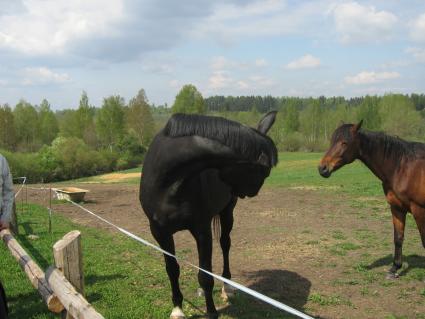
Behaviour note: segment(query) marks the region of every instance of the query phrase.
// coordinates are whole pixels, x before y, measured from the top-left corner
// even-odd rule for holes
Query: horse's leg
[[[405,221],[407,212],[399,207],[392,205],[391,206],[392,217],[394,229],[394,248],[395,246],[393,264],[391,268],[387,277],[389,279],[393,279],[398,277],[397,270],[402,267],[402,248],[404,237]]]
[[[199,267],[204,269],[212,273],[212,235],[210,226],[206,228],[198,232],[192,232],[196,240],[199,258]],[[218,318],[218,314],[213,301],[212,294],[214,283],[214,279],[209,275],[199,270],[198,275],[198,280],[201,287],[204,291],[208,316],[211,318]]]
[[[172,299],[174,307],[169,319],[184,319],[185,316],[182,310],[182,306],[183,296],[181,292],[179,286],[179,282],[180,268],[175,258],[169,256],[164,254],[166,269],[171,285],[172,291]],[[158,227],[156,227],[151,224],[150,226],[152,234],[162,249],[174,255],[175,255],[175,249],[174,240],[172,234],[165,233],[160,231]]]
[[[417,205],[414,205],[412,208],[412,213],[415,219],[418,229],[419,230],[423,246],[425,249],[425,208],[422,207]]]
[[[231,240],[230,235],[233,225],[233,211],[237,201],[235,197],[228,205],[220,214],[221,233],[220,242],[221,247],[223,255],[223,271],[222,275],[224,278],[231,279],[231,275],[229,261],[229,253],[231,245]],[[226,300],[234,295],[234,291],[233,287],[225,283],[224,282],[222,290],[222,298]]]

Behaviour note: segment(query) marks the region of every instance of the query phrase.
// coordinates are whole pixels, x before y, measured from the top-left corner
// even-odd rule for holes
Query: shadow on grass
[[[45,315],[47,307],[41,300],[40,296],[36,290],[32,291],[32,292],[24,294],[19,294],[13,297],[7,297],[9,306],[9,318],[11,319],[32,318]],[[54,318],[54,314],[49,314],[47,318]]]
[[[91,285],[100,281],[108,281],[126,278],[126,276],[119,274],[114,274],[112,275],[89,275],[84,277],[84,281],[86,285]]]
[[[303,311],[303,307],[307,303],[311,285],[310,281],[294,272],[277,269],[268,269],[243,274],[249,279],[247,280],[255,282],[248,287],[300,311]],[[218,310],[220,314],[234,318],[298,318],[294,316],[277,309],[270,305],[260,301],[242,292],[238,291],[235,297],[230,300],[230,304]],[[188,319],[205,318],[205,316],[195,315]]]
[[[28,241],[28,235],[34,234],[34,231],[31,225],[36,225],[37,223],[24,222],[20,225],[24,228],[25,233],[23,234],[18,235],[19,240],[25,250],[27,250],[33,257],[36,261],[39,266],[43,269],[46,269],[50,264],[50,262],[42,255],[39,252],[33,245],[29,239]],[[38,232],[36,233],[41,236],[45,235]]]
[[[425,257],[414,254],[407,256],[403,256],[403,264],[407,263],[407,267],[402,269],[399,273],[400,276],[406,275],[408,273],[412,270],[415,269],[425,269]],[[376,260],[365,268],[370,270],[376,268],[384,266],[391,266],[393,261],[393,257],[392,255],[388,255],[386,256]]]

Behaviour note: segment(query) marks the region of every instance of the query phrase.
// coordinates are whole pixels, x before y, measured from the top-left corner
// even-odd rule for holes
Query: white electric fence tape
[[[256,298],[277,308],[292,314],[301,318],[308,319],[312,319],[314,318],[301,312],[293,308],[273,299],[262,294],[256,291],[230,280],[203,269],[185,260],[179,258],[172,254],[149,242],[126,230],[99,216],[91,211],[71,200],[67,200],[81,209],[102,221],[111,226],[115,228],[129,237],[139,242],[173,258],[209,275],[227,284]]]
[[[15,196],[15,200],[19,194],[22,190],[26,182],[26,177],[18,177],[15,179],[23,179],[23,181],[20,188],[16,194],[15,192],[14,198]]]

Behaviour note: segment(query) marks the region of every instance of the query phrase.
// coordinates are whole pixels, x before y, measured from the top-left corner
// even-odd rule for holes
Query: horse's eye
[[[347,146],[347,142],[343,141],[341,143],[342,146]]]

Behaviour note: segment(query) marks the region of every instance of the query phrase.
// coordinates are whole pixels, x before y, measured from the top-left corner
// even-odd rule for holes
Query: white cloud
[[[268,65],[268,63],[265,59],[261,58],[255,60],[255,65],[258,67],[264,67]]]
[[[259,68],[264,67],[268,65],[267,61],[264,59],[259,58],[254,61],[237,61],[229,59],[223,56],[215,56],[217,57],[213,57],[210,63],[210,67],[211,69],[216,71],[231,70],[247,70],[254,67]]]
[[[101,0],[83,1],[51,0],[38,1],[40,0],[28,0],[23,2],[24,10],[10,14],[0,16],[0,48],[10,49],[22,53],[30,55],[49,55],[63,53],[72,42],[94,36],[99,37],[112,37],[115,33],[114,28],[115,24],[124,18],[123,11],[123,0],[114,0],[108,1],[108,6]]]
[[[70,78],[68,74],[64,73],[56,73],[49,69],[45,67],[39,67],[37,68],[25,68],[23,71],[24,77],[22,83],[24,85],[50,84],[59,84],[69,82]]]
[[[210,77],[208,83],[208,87],[213,90],[222,89],[227,87],[232,84],[234,84],[234,80],[230,77],[229,73],[225,71],[214,71],[212,75]]]
[[[250,85],[245,81],[241,80],[242,81],[239,81],[236,83],[238,88],[241,90],[246,90],[250,89]]]
[[[205,0],[189,0],[182,2],[163,0],[109,0],[106,6],[104,1],[98,0],[85,1],[81,0],[70,1],[66,0],[24,0],[20,6],[11,6],[5,10],[0,2],[0,53],[5,52],[19,53],[23,57],[36,57],[40,59],[53,56],[62,62],[81,65],[82,59],[86,63],[105,61],[109,62],[134,60],[149,52],[169,49],[190,38],[195,26],[211,14],[214,4]]]
[[[410,36],[412,40],[419,42],[425,42],[425,13],[422,13],[411,25]]]
[[[408,53],[412,55],[416,61],[421,63],[425,63],[425,50],[424,48],[410,47],[406,49],[406,53]]]
[[[162,64],[146,64],[142,65],[142,70],[146,72],[160,74],[168,74],[173,72],[175,67],[169,64],[164,63]]]
[[[381,82],[398,78],[401,76],[398,72],[383,72],[367,71],[363,71],[353,76],[349,76],[345,77],[345,82],[349,84],[361,85],[364,84],[369,84]]]
[[[269,77],[265,77],[260,75],[253,75],[255,76],[251,76],[248,78],[251,83],[251,86],[255,88],[262,88],[271,87],[275,85],[276,84],[274,80],[273,79]]]
[[[246,77],[239,75],[238,76],[232,75],[227,71],[222,70],[220,71],[214,71],[210,77],[208,83],[208,91],[219,92],[233,92],[230,94],[237,94],[237,92],[244,91],[246,95],[247,91],[251,92],[261,90],[267,89],[275,86],[276,82],[272,78],[259,75],[254,75]]]
[[[356,2],[349,2],[345,3],[338,3],[329,11],[333,16],[337,33],[339,33],[341,43],[356,43],[379,42],[389,40],[393,35],[398,19],[396,15],[387,11],[378,11],[374,6],[364,6]]]
[[[317,30],[312,26],[320,19],[322,15],[317,13],[321,11],[325,1],[305,2],[298,2],[295,6],[288,1],[276,0],[257,0],[253,1],[239,1],[235,4],[228,1],[218,1],[213,9],[213,13],[202,22],[192,33],[200,38],[209,39],[214,38],[222,44],[230,46],[246,37],[257,37],[280,36],[291,34],[305,34]]]
[[[234,63],[230,61],[226,58],[223,56],[216,56],[218,57],[213,57],[210,67],[214,70],[221,70],[230,67],[234,65]]]
[[[181,82],[176,79],[174,79],[170,81],[169,84],[170,87],[175,89],[180,87],[183,86],[179,83]]]
[[[321,62],[319,58],[315,57],[310,54],[307,54],[289,63],[285,66],[288,69],[297,69],[312,68],[316,68],[320,66]]]

